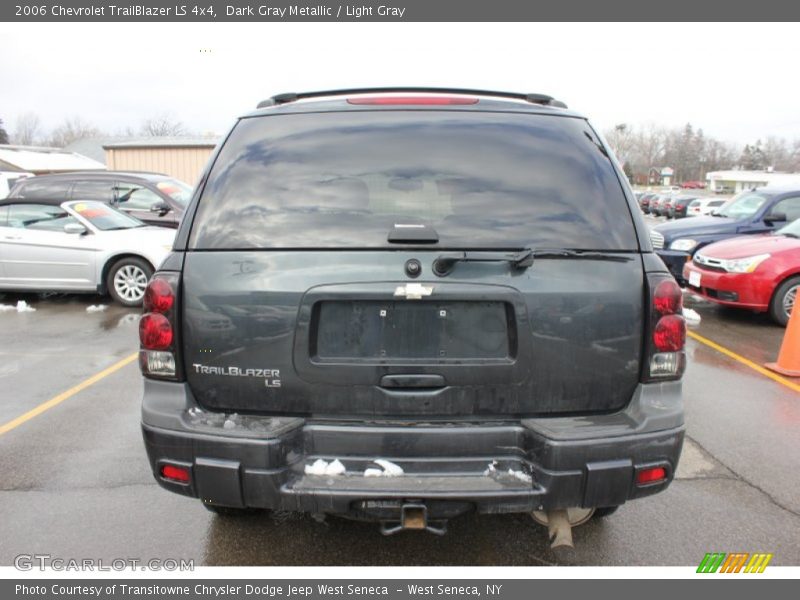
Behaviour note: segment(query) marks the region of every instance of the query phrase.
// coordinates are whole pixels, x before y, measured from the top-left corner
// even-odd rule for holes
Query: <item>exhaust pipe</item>
[[[531,513],[533,520],[537,523],[548,528],[548,537],[551,544],[551,549],[562,548],[574,548],[572,534],[572,528],[587,522],[593,516],[595,508],[587,508],[573,507],[565,509],[536,510]]]
[[[551,549],[556,549],[561,547],[574,548],[572,534],[572,529],[566,509],[559,509],[547,511],[547,518],[548,536],[551,543]]]

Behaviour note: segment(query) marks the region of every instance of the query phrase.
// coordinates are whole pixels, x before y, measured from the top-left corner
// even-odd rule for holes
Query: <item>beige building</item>
[[[162,173],[183,181],[190,185],[195,185],[219,139],[215,137],[154,137],[103,144],[106,166],[109,170],[122,171],[146,171]]]

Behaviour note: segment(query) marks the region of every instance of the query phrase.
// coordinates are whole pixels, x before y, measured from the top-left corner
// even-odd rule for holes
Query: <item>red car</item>
[[[795,302],[800,284],[800,219],[771,234],[737,237],[708,245],[696,253],[691,263],[685,265],[683,275],[692,291],[714,302],[724,305],[745,308],[759,312],[768,312],[774,321],[785,326]]]
[[[680,184],[680,187],[684,189],[705,189],[706,185],[704,182],[698,181],[687,181]]]

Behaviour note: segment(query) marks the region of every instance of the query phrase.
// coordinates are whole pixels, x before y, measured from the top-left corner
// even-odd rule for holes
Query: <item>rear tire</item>
[[[242,508],[222,506],[216,505],[203,501],[202,504],[208,511],[215,513],[220,516],[227,517],[240,517],[258,514],[265,511],[254,508]]]
[[[800,276],[796,276],[788,279],[778,286],[774,293],[770,303],[769,312],[772,319],[781,326],[786,327],[791,309],[795,305],[798,294],[800,290]]]
[[[596,508],[593,517],[596,518],[604,518],[616,512],[619,508],[619,506],[613,506],[611,507],[602,507]]]
[[[112,265],[107,274],[106,285],[110,295],[115,302],[127,307],[141,307],[146,286],[153,274],[153,269],[146,260],[136,257],[127,257],[119,260]]]

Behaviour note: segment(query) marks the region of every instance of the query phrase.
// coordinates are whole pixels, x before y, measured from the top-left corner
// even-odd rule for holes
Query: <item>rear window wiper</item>
[[[600,251],[561,249],[533,249],[527,248],[520,251],[512,253],[465,251],[441,254],[433,263],[433,270],[436,275],[441,276],[447,275],[458,262],[494,262],[505,261],[511,263],[515,268],[525,269],[533,265],[535,259],[540,258],[548,259],[553,258],[596,260],[623,262],[633,260],[631,256]]]
[[[533,257],[538,258],[569,258],[618,262],[626,262],[634,259],[634,257],[628,254],[590,250],[560,249],[540,249],[533,251]]]

